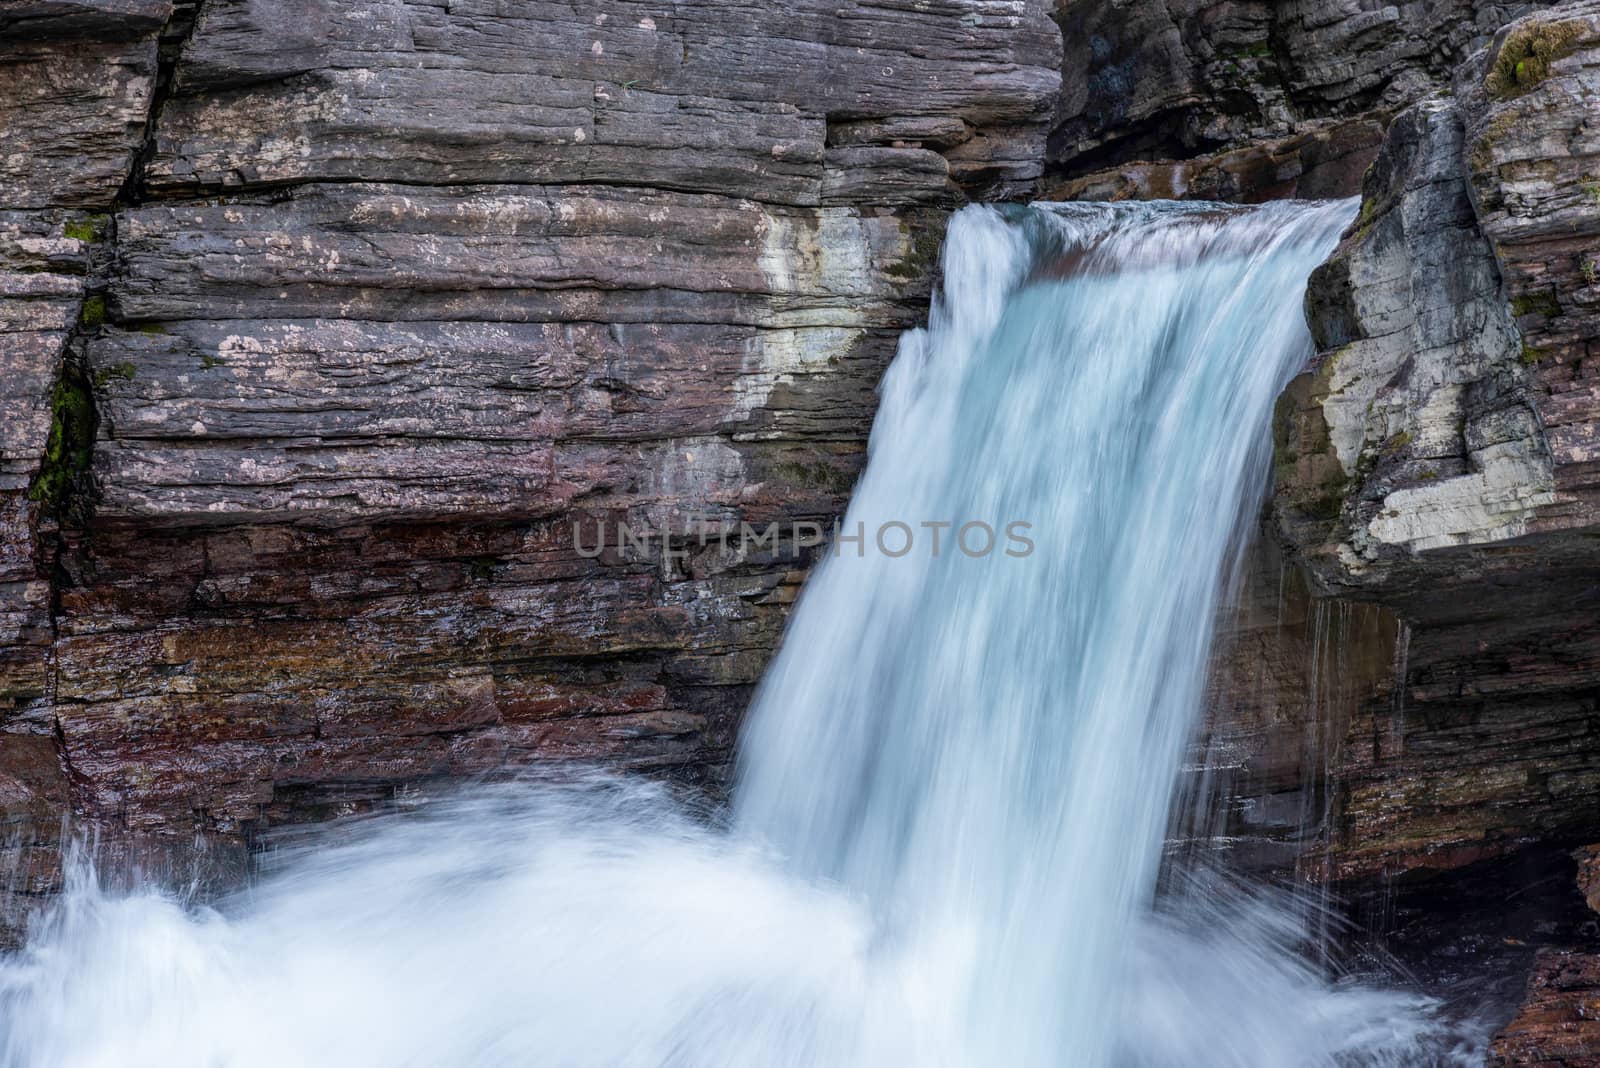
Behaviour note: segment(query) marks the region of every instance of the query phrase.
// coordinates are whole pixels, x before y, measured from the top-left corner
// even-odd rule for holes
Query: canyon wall
[[[1011,197],[1038,176],[1060,80],[1060,36],[1042,6],[974,0],[917,5],[535,4],[255,0],[10,3],[1,14],[6,150],[0,157],[0,375],[8,400],[1,455],[0,797],[14,888],[45,893],[60,878],[55,850],[66,808],[143,856],[199,855],[226,868],[261,828],[360,809],[433,779],[578,758],[652,770],[716,789],[725,776],[734,729],[815,547],[805,522],[830,523],[862,463],[877,379],[901,331],[924,315],[945,216],[968,196]],[[744,522],[770,539],[724,542]]]

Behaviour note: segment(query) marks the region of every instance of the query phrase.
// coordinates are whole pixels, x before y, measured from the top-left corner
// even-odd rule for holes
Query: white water
[[[1325,979],[1299,955],[1298,913],[1264,895],[1196,890],[1155,911],[1155,881],[1180,758],[1197,713],[1213,615],[1245,515],[1258,504],[1272,400],[1307,351],[1300,306],[1305,279],[1354,210],[1344,204],[1243,210],[1158,208],[967,209],[954,217],[944,255],[944,286],[928,330],[909,333],[887,378],[870,459],[844,528],[866,527],[867,547],[830,561],[811,579],[743,737],[733,827],[719,831],[679,814],[659,790],[604,778],[483,788],[417,815],[328,832],[318,845],[283,852],[252,890],[204,909],[152,890],[103,893],[86,866],[22,952],[0,964],[0,1064],[27,1068],[315,1065],[1042,1066],[1096,1068],[1470,1063],[1471,1050],[1451,1051],[1425,1000]],[[1031,555],[964,555],[947,529],[936,559],[923,521],[1030,523]],[[872,531],[893,520],[914,528],[913,551],[892,560],[872,546]]]

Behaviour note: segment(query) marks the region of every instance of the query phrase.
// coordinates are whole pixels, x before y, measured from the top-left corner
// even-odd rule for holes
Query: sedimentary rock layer
[[[735,724],[814,551],[812,529],[836,515],[862,462],[878,373],[925,306],[947,209],[969,196],[1017,193],[1037,176],[1059,81],[1060,35],[1041,5],[965,0],[928,5],[532,4],[77,0],[9,5],[0,60],[14,75],[0,101],[0,378],[9,396],[0,463],[0,791],[24,894],[50,889],[62,809],[100,820],[146,854],[199,834],[227,867],[248,831],[381,801],[424,780],[575,758],[644,767],[715,785],[725,773]]]
[[[1600,744],[1600,457],[1593,436],[1600,414],[1600,299],[1588,250],[1600,244],[1600,199],[1590,187],[1600,165],[1592,118],[1600,108],[1600,7],[1576,2],[1514,22],[1459,76],[1452,96],[1426,100],[1399,115],[1366,182],[1361,217],[1334,258],[1313,277],[1307,306],[1321,353],[1279,406],[1276,517],[1323,591],[1382,603],[1413,626],[1399,715],[1375,709],[1353,722],[1337,775],[1344,782],[1334,870],[1344,876],[1423,866],[1448,867],[1506,851],[1534,839],[1593,836],[1600,777],[1593,755]]]
[[[1529,5],[1463,0],[1385,4],[1332,3],[1327,0],[1180,0],[1161,4],[1065,3],[1056,8],[1066,47],[1061,103],[1048,150],[1053,187],[1073,196],[1192,196],[1250,200],[1285,195],[1319,196],[1352,194],[1378,145],[1369,127],[1452,80],[1458,66]]]

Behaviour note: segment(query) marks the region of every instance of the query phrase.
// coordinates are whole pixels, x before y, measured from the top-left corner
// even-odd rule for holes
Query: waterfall
[[[1064,1066],[1071,1068],[1471,1064],[1479,1054],[1437,1021],[1426,998],[1323,977],[1302,955],[1300,914],[1270,894],[1197,890],[1156,906],[1156,879],[1182,753],[1195,728],[1214,615],[1267,471],[1269,417],[1276,395],[1309,353],[1301,306],[1305,280],[1355,212],[1342,204],[970,207],[952,217],[929,327],[908,333],[885,380],[867,468],[825,561],[809,581],[745,728],[730,826],[690,818],[658,788],[602,775],[481,787],[410,815],[339,828],[275,855],[249,890],[203,907],[152,887],[112,894],[80,863],[71,887],[0,967],[0,1064],[22,1068],[299,1065]]]

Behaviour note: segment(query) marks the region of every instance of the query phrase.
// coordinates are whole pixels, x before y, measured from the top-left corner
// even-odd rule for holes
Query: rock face
[[[1600,299],[1589,249],[1600,248],[1600,204],[1591,176],[1600,175],[1600,5],[1574,2],[1508,25],[1458,79],[1452,96],[1426,100],[1399,115],[1367,180],[1360,222],[1312,284],[1307,305],[1321,355],[1287,392],[1278,416],[1276,511],[1279,527],[1324,592],[1382,604],[1412,626],[1399,715],[1375,709],[1356,718],[1340,751],[1341,812],[1332,847],[1335,874],[1345,876],[1468,863],[1536,839],[1587,839],[1599,830],[1600,642],[1600,411]]]
[[[203,835],[225,859],[253,829],[359,807],[431,778],[576,757],[649,768],[714,785],[724,776],[735,722],[778,634],[815,540],[806,527],[837,514],[862,462],[877,380],[900,331],[923,314],[946,212],[968,197],[1014,195],[1038,177],[1060,80],[1060,35],[1040,3],[689,5],[228,0],[13,2],[1,14],[6,152],[0,163],[0,374],[9,404],[0,444],[0,788],[17,891],[49,891],[62,809],[101,821],[143,850]],[[722,537],[744,522],[780,535],[743,546]]]
[[[1495,1036],[1488,1058],[1489,1068],[1587,1068],[1595,1063],[1600,1047],[1600,955],[1547,949],[1539,954],[1529,982],[1526,1001],[1513,1022]]]
[[[1540,951],[1529,976],[1523,1001],[1513,1019],[1495,1036],[1487,1058],[1490,1067],[1535,1066],[1539,1068],[1586,1068],[1600,1059],[1600,939],[1590,937],[1590,945],[1576,948],[1548,948]],[[1578,865],[1578,887],[1592,911],[1600,912],[1600,846],[1591,845],[1573,853]],[[1592,917],[1589,926],[1591,933],[1595,927]]]
[[[1177,0],[1161,3],[1064,2],[1056,8],[1066,47],[1061,103],[1050,143],[1048,191],[1080,197],[1169,196],[1249,200],[1353,194],[1381,141],[1381,128],[1394,112],[1450,82],[1458,66],[1513,18],[1535,5],[1458,0],[1385,4],[1307,0]]]

